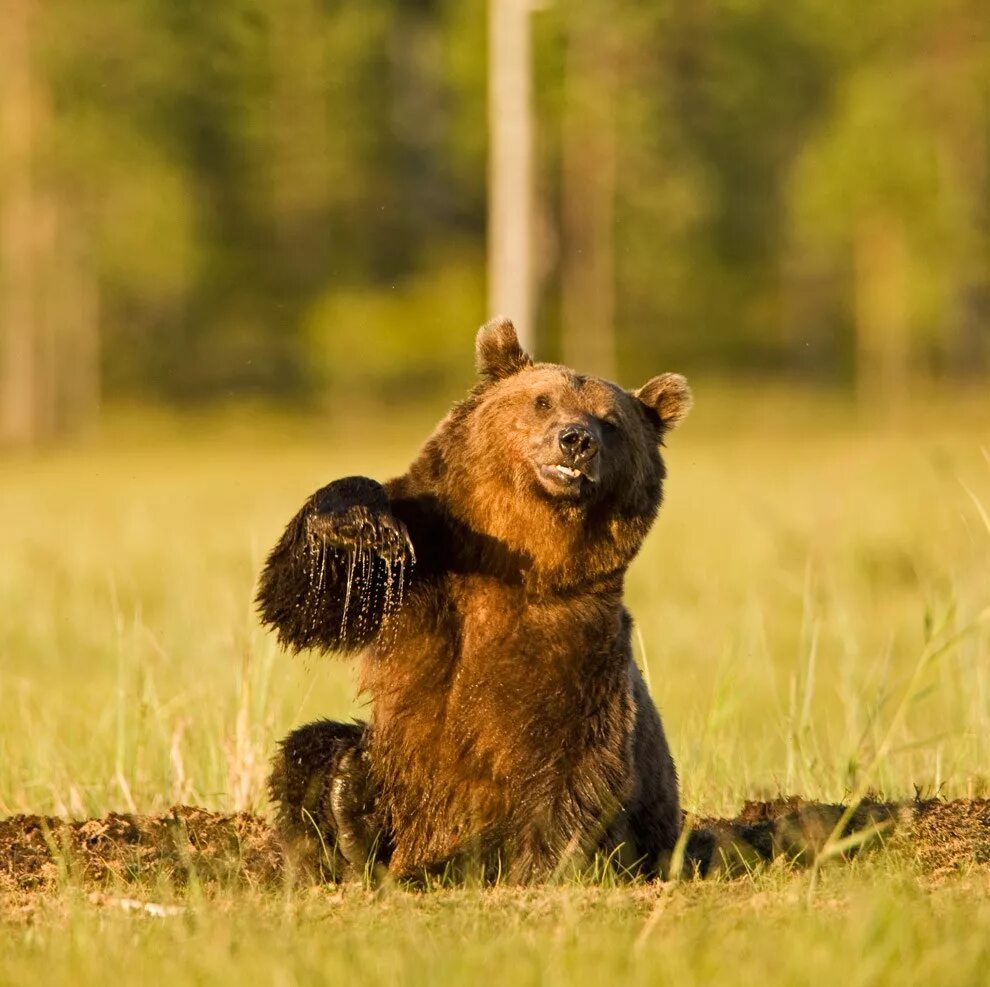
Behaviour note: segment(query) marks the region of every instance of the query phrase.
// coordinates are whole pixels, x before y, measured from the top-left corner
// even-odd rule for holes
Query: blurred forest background
[[[491,313],[486,298],[490,66],[486,4],[462,0],[234,0],[218,5],[176,0],[3,0],[0,28],[0,420],[7,441],[30,442],[86,428],[106,402],[135,399],[173,404],[239,400],[328,405],[360,398],[394,405],[462,389],[472,330]],[[915,387],[984,379],[990,366],[990,25],[985,0],[654,0],[561,0],[530,5],[530,42],[532,158],[530,335],[536,353],[636,383],[646,367],[723,375],[769,375],[841,388],[885,405],[904,402]]]

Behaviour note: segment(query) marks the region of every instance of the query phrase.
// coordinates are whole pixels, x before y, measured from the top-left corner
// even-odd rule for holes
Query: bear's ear
[[[653,378],[640,388],[633,392],[633,396],[645,405],[651,412],[657,416],[664,430],[670,430],[682,422],[692,407],[693,399],[690,388],[684,376],[674,373],[665,373]]]
[[[515,329],[511,321],[505,317],[496,317],[483,325],[478,331],[476,339],[477,371],[483,376],[493,381],[503,379],[532,364],[532,360],[519,344]]]

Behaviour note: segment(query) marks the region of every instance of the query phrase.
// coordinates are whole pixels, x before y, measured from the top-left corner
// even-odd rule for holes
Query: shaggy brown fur
[[[380,856],[398,877],[468,862],[514,881],[536,880],[599,849],[651,874],[662,870],[680,830],[677,779],[659,717],[631,655],[629,616],[622,603],[624,574],[659,511],[665,470],[658,445],[690,407],[690,391],[680,375],[661,374],[633,393],[558,365],[535,364],[521,349],[510,321],[496,320],[481,328],[476,342],[481,382],[439,425],[406,474],[381,485],[365,477],[336,481],[313,495],[291,522],[266,564],[258,594],[260,612],[289,649],[362,650],[361,687],[372,697],[372,715],[362,735],[341,724],[315,723],[287,737],[276,760],[271,786],[283,832],[300,841],[308,826],[360,870],[377,835]]]

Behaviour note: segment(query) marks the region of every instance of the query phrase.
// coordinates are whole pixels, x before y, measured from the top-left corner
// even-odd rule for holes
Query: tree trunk
[[[6,0],[0,27],[0,173],[0,342],[0,434],[6,444],[28,445],[39,439],[38,352],[39,348],[36,297],[36,207],[33,170],[33,119],[34,99],[31,60],[31,34],[32,0]]]
[[[60,433],[78,431],[93,424],[99,407],[99,354],[96,278],[90,264],[82,227],[69,210],[64,195],[49,181],[41,180],[44,146],[50,123],[51,107],[47,89],[32,63],[32,45],[39,9],[33,0],[6,0],[0,25],[0,441],[12,445],[33,445]]]
[[[566,59],[562,143],[562,349],[565,363],[611,378],[616,376],[615,327],[615,247],[614,242],[616,171],[616,78],[618,53],[606,25],[607,14],[593,6],[571,6]]]
[[[533,205],[532,121],[530,26],[532,0],[489,0],[489,205],[488,228],[488,315],[505,314],[513,320],[523,346],[532,350],[534,343],[534,304],[532,247]]]
[[[937,138],[937,158],[942,202],[963,201],[961,228],[954,239],[958,256],[946,258],[955,274],[954,298],[945,317],[940,342],[944,364],[956,375],[969,376],[985,373],[990,352],[987,328],[990,305],[990,211],[987,194],[990,181],[984,95],[969,82],[983,50],[979,32],[973,30],[980,12],[977,4],[964,4],[939,22],[932,44],[929,93]]]

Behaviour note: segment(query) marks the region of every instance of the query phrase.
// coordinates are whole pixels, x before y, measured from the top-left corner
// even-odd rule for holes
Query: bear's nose
[[[576,463],[582,463],[592,459],[597,454],[599,446],[598,440],[590,429],[583,425],[571,424],[562,429],[559,436],[559,443],[562,451]]]

